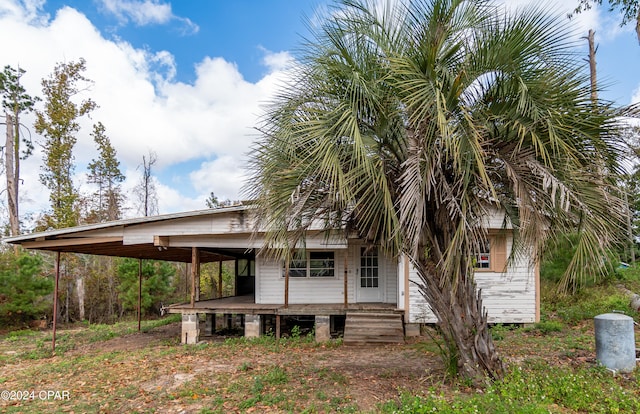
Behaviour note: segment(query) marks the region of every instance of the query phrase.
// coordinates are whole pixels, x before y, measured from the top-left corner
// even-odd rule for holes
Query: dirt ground
[[[76,344],[57,355],[26,356],[25,352],[51,333],[41,331],[41,337],[26,337],[18,341],[0,340],[0,390],[70,390],[71,398],[67,401],[0,401],[0,412],[21,413],[59,412],[90,413],[152,412],[157,413],[300,412],[378,412],[382,403],[398,402],[402,395],[434,395],[473,394],[479,391],[460,383],[449,383],[436,345],[428,336],[409,340],[403,345],[348,346],[337,343],[319,344],[302,338],[298,341],[284,340],[278,343],[271,339],[252,341],[237,340],[227,341],[228,336],[205,337],[201,344],[185,346],[180,344],[181,324],[178,322],[102,341],[87,327],[69,327],[60,331],[61,345]],[[535,362],[566,368],[596,366],[592,323],[586,322],[558,332],[543,333],[539,330],[503,328],[495,330],[497,350],[508,365]]]
[[[141,384],[141,388],[151,390],[160,388],[175,389],[201,375],[224,372],[237,373],[239,367],[249,363],[255,367],[260,365],[285,367],[292,362],[311,364],[317,369],[327,369],[334,378],[344,378],[344,382],[349,384],[349,391],[354,403],[363,411],[373,410],[376,404],[399,397],[399,387],[417,392],[424,382],[443,375],[442,367],[437,355],[432,358],[417,357],[416,350],[406,346],[380,345],[371,346],[341,346],[337,348],[317,348],[312,352],[296,352],[266,353],[251,352],[248,358],[246,352],[232,355],[220,360],[212,360],[207,356],[195,359],[191,372],[182,372],[178,374],[162,375]],[[156,328],[146,333],[134,334],[112,339],[99,344],[100,352],[106,352],[142,349],[169,339],[179,338],[181,333],[180,322]],[[69,354],[79,354],[96,351],[96,344],[90,344],[73,351]],[[203,338],[202,343],[223,341],[229,336],[212,336]],[[161,412],[196,412],[201,408],[196,406],[189,409],[183,407],[176,411],[169,409]]]
[[[56,411],[75,412],[92,412],[99,400],[99,412],[149,412],[172,413],[227,412],[298,412],[301,407],[315,406],[314,412],[329,412],[345,407],[357,408],[357,412],[374,411],[377,404],[398,398],[402,392],[421,393],[429,385],[443,378],[443,369],[437,355],[425,358],[425,350],[411,344],[382,346],[340,346],[309,344],[274,349],[273,344],[253,346],[250,342],[218,347],[205,344],[224,341],[226,337],[207,337],[200,346],[184,346],[179,343],[181,324],[173,323],[143,332],[77,346],[60,356],[0,366],[0,376],[4,381],[2,389],[70,389],[74,398],[66,406],[56,406]],[[247,403],[257,392],[263,400],[271,395],[292,400],[293,409],[282,409],[282,404],[258,402],[246,409]],[[287,374],[287,383],[269,387],[268,377],[277,367]],[[39,412],[41,406],[14,402],[11,412]],[[259,377],[267,383],[262,391],[255,391]],[[304,392],[303,405],[296,400]],[[207,411],[217,403],[217,410]]]

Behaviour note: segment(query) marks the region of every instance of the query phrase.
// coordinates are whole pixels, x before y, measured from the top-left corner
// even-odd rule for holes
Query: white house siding
[[[289,278],[289,304],[307,304],[340,303],[344,302],[344,255],[346,250],[335,250],[335,277],[309,278]],[[282,262],[258,256],[256,260],[256,285],[255,302],[261,304],[284,304],[284,295],[285,279],[282,275]]]
[[[200,234],[214,235],[215,234],[228,234],[241,233],[250,234],[252,229],[246,213],[242,212],[230,212],[203,216],[189,217],[149,223],[142,223],[124,228],[124,244],[153,243],[153,239],[154,235],[163,236],[178,236]]]
[[[347,257],[347,294],[349,303],[356,303],[356,292],[360,262],[360,243],[350,241],[347,249],[332,250],[335,254],[335,276],[323,278],[289,278],[289,304],[298,304],[344,303],[344,271],[345,253]],[[256,285],[255,302],[261,304],[284,304],[284,281],[282,263],[264,257],[258,256],[256,260]],[[389,303],[397,303],[397,265],[394,259],[379,256],[380,273],[385,273],[385,287],[384,302]]]
[[[509,266],[506,273],[486,272],[476,272],[475,278],[478,288],[482,289],[483,304],[488,313],[488,322],[493,323],[531,323],[536,322],[536,275],[534,267],[528,258],[522,257]],[[409,278],[409,322],[414,323],[435,323],[436,319],[416,284],[421,282],[414,267],[410,267]],[[511,250],[511,240],[510,237],[507,241],[507,251]]]

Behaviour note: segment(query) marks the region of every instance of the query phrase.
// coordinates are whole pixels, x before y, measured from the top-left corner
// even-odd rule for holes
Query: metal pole
[[[222,298],[223,291],[222,282],[222,271],[223,265],[222,267],[222,262],[220,259],[219,264],[219,266],[218,271],[219,269],[218,278],[218,298]]]
[[[142,330],[141,329],[141,319],[142,289],[142,259],[139,259],[139,281],[138,302],[138,331]]]
[[[53,315],[53,322],[52,345],[52,352],[55,352],[56,334],[57,325],[58,303],[58,292],[60,269],[60,260],[61,254],[59,251],[56,253],[55,272],[54,294]]]

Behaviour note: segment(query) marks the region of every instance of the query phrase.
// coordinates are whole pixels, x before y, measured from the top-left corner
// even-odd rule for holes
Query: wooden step
[[[374,344],[391,344],[404,343],[404,333],[402,315],[397,313],[389,312],[385,313],[367,312],[347,312],[346,316],[344,332],[343,343],[349,345]]]

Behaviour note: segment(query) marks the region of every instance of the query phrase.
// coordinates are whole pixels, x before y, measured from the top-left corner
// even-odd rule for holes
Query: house
[[[167,312],[182,314],[182,342],[196,344],[201,334],[211,333],[217,325],[224,323],[223,315],[240,315],[246,336],[259,336],[270,326],[279,336],[281,318],[305,316],[314,320],[316,340],[328,340],[332,330],[344,326],[344,342],[403,341],[403,333],[409,335],[419,333],[419,324],[436,322],[418,288],[419,276],[404,257],[389,257],[374,249],[367,249],[362,241],[339,234],[328,236],[320,231],[310,231],[307,235],[305,254],[287,265],[266,255],[256,255],[264,243],[264,234],[252,235],[251,207],[241,205],[222,208],[129,219],[48,231],[6,238],[5,242],[31,249],[182,262],[190,264],[191,295],[190,302],[168,306]],[[500,231],[502,220],[497,216],[490,219],[491,230],[484,251],[478,253],[476,277],[491,323],[531,323],[539,320],[539,279],[537,266],[524,256],[505,267],[511,244],[510,236]],[[210,298],[199,297],[199,269],[201,263],[228,261],[235,262],[234,296]]]

